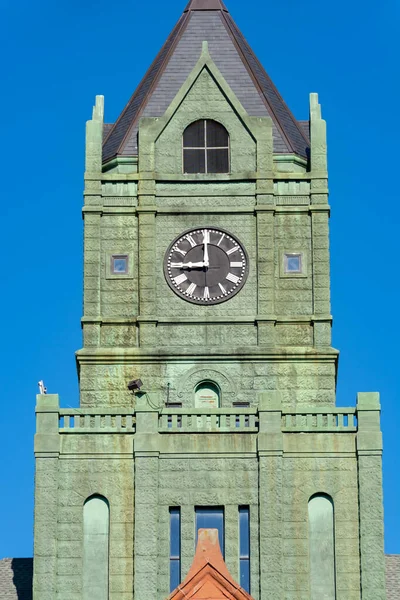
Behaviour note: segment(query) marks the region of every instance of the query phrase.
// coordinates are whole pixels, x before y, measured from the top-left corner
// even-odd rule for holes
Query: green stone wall
[[[337,600],[384,600],[381,462],[379,400],[375,394],[360,394],[356,408],[335,409],[335,395],[338,352],[331,347],[328,206],[325,127],[316,95],[311,95],[311,154],[309,166],[296,157],[273,157],[271,120],[249,117],[212,62],[204,45],[200,61],[163,117],[142,119],[139,130],[139,157],[102,164],[103,99],[99,96],[87,129],[84,220],[84,283],[83,348],[77,352],[81,408],[61,410],[56,396],[37,396],[34,600],[82,600],[83,506],[89,496],[100,493],[110,505],[109,600],[160,600],[168,595],[169,506],[180,505],[182,522],[182,576],[187,572],[194,556],[195,506],[223,505],[225,512],[226,562],[233,576],[238,579],[238,505],[251,506],[251,593],[256,600],[310,600],[308,501],[314,493],[331,495],[335,512]],[[238,237],[249,253],[250,271],[246,285],[233,299],[215,306],[195,306],[177,297],[163,279],[163,257],[171,241],[189,227],[222,227]],[[182,131],[197,118],[216,118],[226,125],[231,137],[231,173],[227,175],[182,175]],[[193,411],[195,386],[203,380],[213,380],[221,390],[221,408],[200,416]],[[303,251],[306,269],[302,276],[287,277],[282,269],[283,251]],[[123,278],[109,272],[111,254],[129,254],[130,270]],[[140,378],[144,384],[140,394],[134,395],[127,388],[128,381]],[[174,412],[165,405],[167,401],[183,406]],[[249,408],[235,409],[236,403],[249,402]],[[207,424],[202,431],[196,431],[198,420]]]

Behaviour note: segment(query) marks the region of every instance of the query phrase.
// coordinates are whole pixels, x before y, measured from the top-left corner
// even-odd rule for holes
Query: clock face
[[[185,232],[171,244],[166,253],[164,261],[164,272],[167,282],[173,291],[186,300],[197,304],[208,305],[219,303],[229,299],[242,288],[246,280],[248,272],[248,257],[243,245],[231,234],[221,229],[211,228],[197,228]]]

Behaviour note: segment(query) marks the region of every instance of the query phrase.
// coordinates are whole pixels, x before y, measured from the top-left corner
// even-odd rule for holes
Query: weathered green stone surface
[[[271,119],[249,117],[215,66],[205,44],[197,65],[162,118],[142,118],[139,129],[139,158],[117,159],[102,168],[103,98],[97,97],[92,120],[88,122],[86,147],[83,348],[77,352],[80,392],[80,410],[60,409],[57,396],[37,396],[34,600],[86,600],[87,579],[83,571],[85,546],[84,503],[90,496],[101,495],[109,502],[109,600],[160,600],[169,594],[169,506],[181,506],[182,577],[186,574],[194,556],[196,506],[224,506],[226,562],[234,578],[239,579],[239,545],[238,506],[250,506],[251,595],[257,600],[311,600],[310,542],[308,513],[309,499],[317,493],[331,497],[334,510],[336,600],[385,600],[384,583],[379,402],[375,394],[360,394],[356,408],[335,409],[338,352],[331,347],[328,206],[325,126],[316,94],[310,97],[311,164],[295,156],[273,156]],[[199,226],[224,228],[239,238],[249,252],[250,272],[245,286],[232,300],[213,306],[193,305],[176,296],[163,279],[163,258],[169,243],[186,229]],[[216,119],[226,126],[231,140],[231,172],[226,175],[182,175],[182,134],[186,125],[199,118]],[[220,391],[220,408],[195,410],[195,387],[202,381],[213,381]],[[299,276],[284,273],[284,253],[303,252],[304,270]],[[110,272],[111,255],[128,254],[131,268],[124,278]],[[126,386],[133,379],[141,379],[144,387],[135,396]]]

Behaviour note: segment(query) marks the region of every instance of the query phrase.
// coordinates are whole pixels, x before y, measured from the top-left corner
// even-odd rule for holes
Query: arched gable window
[[[224,126],[217,122],[212,120],[203,119],[194,122],[187,127],[183,134],[183,167],[184,173],[229,173],[229,135]]]
[[[331,497],[325,494],[316,494],[310,498],[308,505],[310,560],[310,568],[311,600],[336,600],[336,594],[335,540],[334,507]]]
[[[87,499],[83,507],[83,600],[108,600],[109,596],[109,510],[109,505],[107,499],[99,495],[95,495]]]

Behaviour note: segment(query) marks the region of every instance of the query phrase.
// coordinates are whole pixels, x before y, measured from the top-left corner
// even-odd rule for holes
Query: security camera
[[[140,379],[136,379],[129,382],[127,386],[130,391],[134,392],[140,390],[143,384],[141,380]]]

